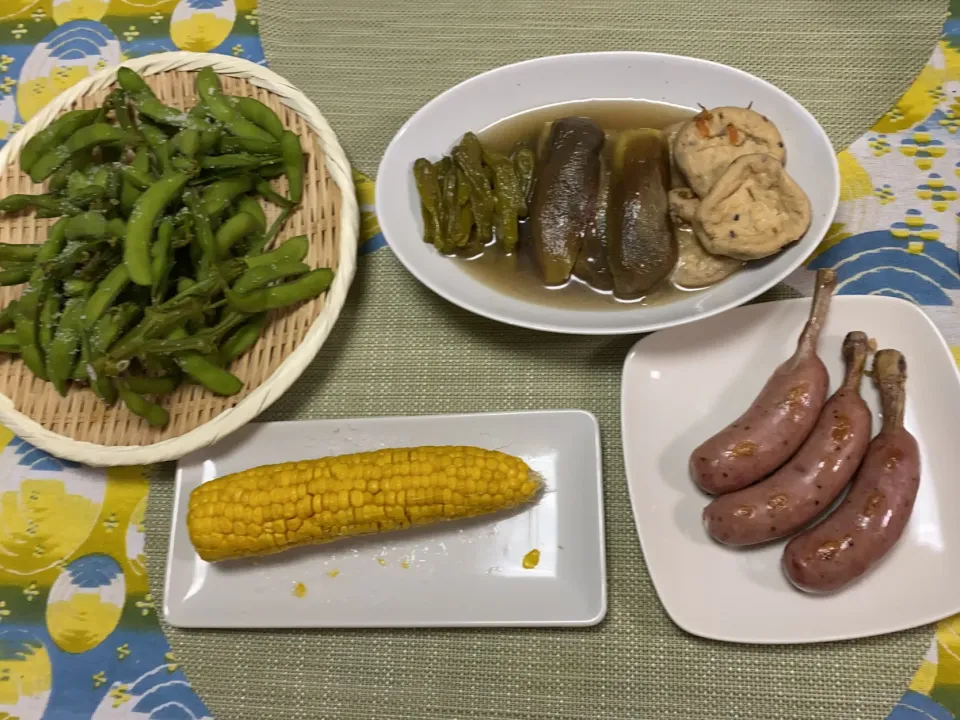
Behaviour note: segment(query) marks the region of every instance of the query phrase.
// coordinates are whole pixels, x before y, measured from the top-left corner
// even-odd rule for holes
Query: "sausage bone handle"
[[[827,316],[831,299],[836,287],[836,273],[828,268],[817,271],[815,289],[811,306],[810,314],[799,338],[797,355],[807,357],[815,354],[822,328]]]
[[[846,365],[846,371],[843,383],[843,389],[859,394],[862,378],[870,351],[868,335],[860,331],[852,331],[845,337],[842,348],[842,355]]]
[[[903,427],[906,397],[905,386],[907,375],[907,367],[905,358],[899,351],[891,349],[884,349],[877,352],[874,359],[873,370],[874,380],[880,391],[883,420],[882,431],[890,431],[899,429]]]

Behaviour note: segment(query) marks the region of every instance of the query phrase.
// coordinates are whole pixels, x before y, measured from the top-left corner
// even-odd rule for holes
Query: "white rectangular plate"
[[[594,416],[581,410],[518,413],[330,420],[251,424],[207,449],[189,455],[178,462],[172,532],[165,583],[164,612],[169,624],[184,627],[413,627],[593,625],[606,613],[606,582],[599,430]],[[207,480],[260,465],[378,449],[422,445],[473,445],[517,455],[545,479],[545,491],[537,504],[510,513],[297,549],[264,558],[213,564],[202,561],[194,552],[185,523],[188,497],[192,490]],[[522,558],[534,548],[540,551],[539,564],[533,569],[523,569]],[[307,592],[300,598],[293,591],[299,582]]]
[[[843,371],[840,349],[846,332],[863,330],[882,347],[903,351],[908,364],[906,427],[917,437],[921,450],[922,473],[919,493],[907,531],[887,558],[866,577],[838,593],[818,597],[795,590],[780,572],[783,541],[740,550],[713,543],[702,528],[701,511],[710,499],[695,487],[687,471],[690,451],[746,409],[774,368],[793,353],[811,301],[792,300],[745,307],[690,325],[659,332],[636,343],[625,363],[622,388],[623,446],[632,507],[645,560],[661,601],[671,618],[686,631],[712,639],[750,643],[795,643],[829,641],[881,634],[926,624],[960,611],[960,487],[957,481],[960,453],[956,432],[960,422],[960,379],[948,346],[925,314],[913,304],[893,298],[842,296],[834,298],[818,351],[832,377],[831,393],[839,386]],[[874,433],[879,430],[879,397],[869,378],[864,379],[862,393],[875,414]]]

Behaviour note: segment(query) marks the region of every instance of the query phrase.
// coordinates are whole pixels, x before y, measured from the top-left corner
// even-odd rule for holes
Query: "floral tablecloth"
[[[94,469],[55,459],[0,427],[0,720],[99,718],[205,718],[210,713],[191,689],[160,628],[145,574],[143,520],[149,484],[144,468]],[[842,293],[894,295],[921,304],[947,337],[960,364],[960,320],[953,305],[960,299],[960,267],[957,254],[960,174],[960,20],[949,19],[928,65],[898,104],[839,156],[843,180],[840,210],[830,232],[807,266],[787,283],[808,294],[812,268],[836,267]],[[257,30],[256,0],[0,0],[0,144],[59,92],[98,69],[137,56],[176,49],[219,52],[264,62]],[[960,716],[960,618],[939,622],[925,659],[890,718],[894,720],[938,720]],[[362,212],[363,253],[384,246],[373,211],[373,183],[356,175]]]

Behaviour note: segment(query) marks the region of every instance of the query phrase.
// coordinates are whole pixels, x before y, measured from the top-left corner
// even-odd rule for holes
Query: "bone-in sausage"
[[[837,510],[816,526],[796,537],[787,544],[782,557],[782,568],[789,580],[798,588],[810,592],[827,592],[839,589],[868,572],[891,550],[901,536],[910,518],[920,482],[920,456],[917,441],[904,427],[906,364],[902,355],[895,350],[880,350],[875,357],[874,376],[880,389],[883,417],[882,430],[872,442],[847,496]]]
[[[817,346],[836,280],[833,270],[819,270],[809,318],[800,336],[796,352],[775,370],[749,409],[734,422],[695,449],[690,458],[690,471],[695,482],[705,493],[720,494],[735,491],[750,485],[765,477],[785,463],[798,449],[811,433],[825,401],[829,383],[827,370],[817,354]]]
[[[872,414],[860,394],[861,381],[869,351],[869,341],[866,334],[855,330],[847,335],[843,344],[843,355],[846,362],[846,376],[840,388],[826,403],[812,432],[795,456],[770,477],[752,486],[717,497],[704,509],[703,518],[705,530],[717,542],[738,546],[756,544],[793,534],[826,510],[848,484],[866,453],[872,430]]]

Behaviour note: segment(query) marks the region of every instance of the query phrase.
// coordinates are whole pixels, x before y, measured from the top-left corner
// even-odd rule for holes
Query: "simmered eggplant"
[[[583,243],[584,234],[592,218],[600,182],[600,155],[604,141],[604,131],[590,119],[571,117],[553,122],[539,167],[530,215],[534,252],[543,280],[548,285],[562,285],[569,279]]]
[[[614,295],[624,299],[640,299],[668,275],[676,264],[678,255],[668,216],[668,198],[669,168],[668,151],[660,131],[648,129],[623,132],[618,140],[614,152],[607,226],[607,250],[614,283]]]
[[[601,158],[600,177],[593,215],[584,232],[583,243],[574,268],[574,275],[598,290],[609,291],[613,289],[613,280],[607,256],[607,213],[610,183],[610,171],[606,162]]]

